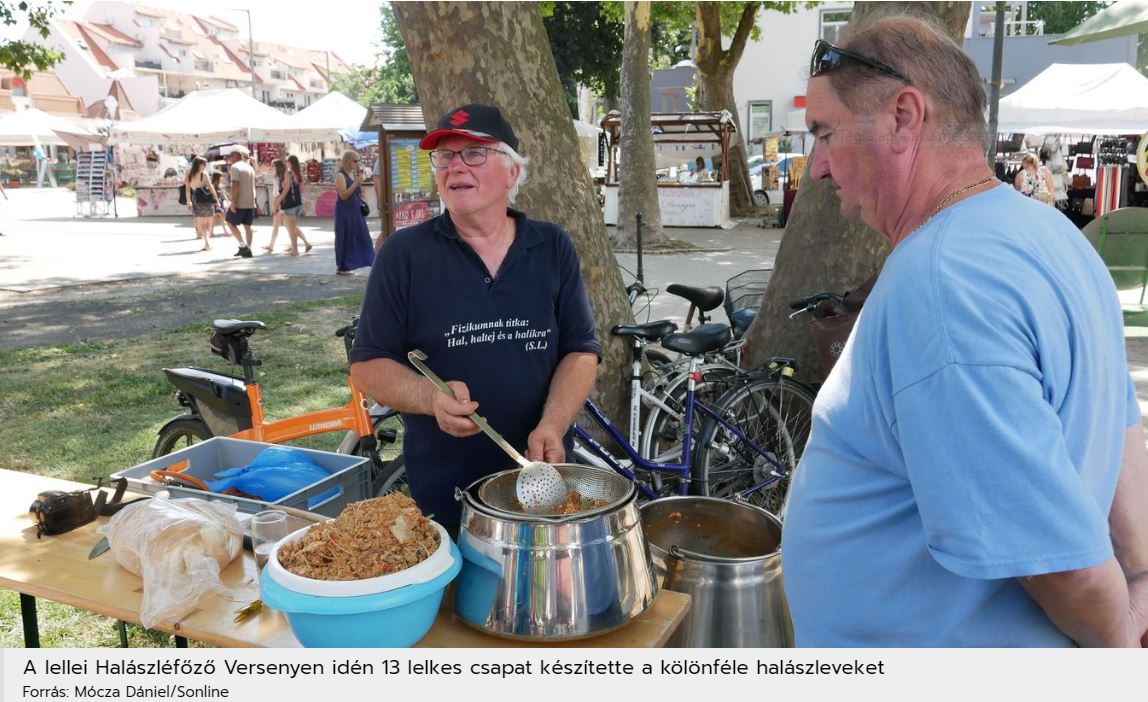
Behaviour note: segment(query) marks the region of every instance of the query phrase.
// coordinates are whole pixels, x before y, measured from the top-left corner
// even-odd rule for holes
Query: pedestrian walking
[[[272,203],[272,227],[270,239],[268,245],[262,247],[265,252],[274,254],[275,243],[277,239],[279,229],[283,224],[283,217],[280,203],[284,194],[283,181],[288,173],[286,163],[281,159],[277,158],[272,160],[272,166],[275,172],[275,176],[278,189],[278,193]],[[293,237],[291,245],[287,250],[289,252],[295,249]]]
[[[193,158],[184,184],[187,206],[191,210],[197,239],[202,238],[203,242],[202,251],[208,251],[212,249],[210,241],[212,225],[215,215],[215,210],[219,203],[219,199],[206,172],[207,161],[202,157],[197,156]]]
[[[299,158],[293,154],[286,156],[286,161],[295,191],[293,212],[286,212],[284,217],[291,220],[289,226],[294,230],[293,239],[293,249],[297,250],[297,242],[301,241],[304,246],[304,253],[310,252],[313,248],[298,224],[298,219],[304,215],[304,192],[305,182],[303,177]]]
[[[234,256],[246,258],[252,257],[251,245],[253,240],[253,224],[256,208],[255,171],[247,160],[251,152],[243,145],[235,145],[228,156],[230,188],[231,192],[230,203],[225,218],[232,235],[240,246]],[[244,227],[244,235],[239,230],[240,224]]]
[[[212,225],[211,232],[211,237],[224,236],[228,236],[227,226],[224,214],[228,206],[222,182],[223,176],[222,172],[216,170],[211,173],[211,183],[218,199],[215,209],[215,214]],[[218,226],[222,227],[222,232],[217,234],[214,227]]]

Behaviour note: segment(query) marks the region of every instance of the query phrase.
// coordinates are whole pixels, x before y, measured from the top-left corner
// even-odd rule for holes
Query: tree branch
[[[730,47],[721,60],[737,66],[743,54],[751,33],[756,23],[756,16],[760,6],[760,2],[748,2],[744,4],[737,28],[732,38]]]

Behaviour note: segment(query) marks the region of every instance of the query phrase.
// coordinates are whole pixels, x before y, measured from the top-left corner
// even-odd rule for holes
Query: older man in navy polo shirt
[[[454,487],[463,487],[484,476],[515,465],[467,416],[476,411],[533,461],[562,462],[572,449],[571,424],[592,388],[601,353],[574,246],[564,230],[509,208],[526,176],[527,160],[517,153],[518,139],[497,107],[472,103],[448,112],[419,145],[429,151],[445,212],[435,219],[394,233],[383,246],[370,275],[352,355],[352,377],[369,395],[405,414],[404,460],[412,495],[422,509],[450,528],[459,522],[459,507],[453,497]],[[416,347],[428,354],[428,365],[453,388],[455,399],[447,397],[408,365],[406,353]]]

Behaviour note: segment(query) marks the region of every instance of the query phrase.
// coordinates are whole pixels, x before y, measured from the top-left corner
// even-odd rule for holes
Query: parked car
[[[756,155],[749,159],[750,171],[750,180],[755,204],[762,206],[782,202],[782,192],[785,188],[788,175],[788,168],[792,159],[805,156],[804,154],[796,153],[780,153],[777,161],[765,162],[763,157]],[[768,190],[763,187],[763,170],[772,167],[778,167],[779,173],[777,188]]]

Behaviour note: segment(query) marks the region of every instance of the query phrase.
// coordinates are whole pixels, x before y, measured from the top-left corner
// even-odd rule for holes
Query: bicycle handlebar
[[[348,334],[348,332],[352,332],[357,328],[357,323],[359,319],[358,314],[352,318],[351,323],[336,330],[335,335],[338,338],[342,338]],[[352,336],[353,339],[353,332]]]
[[[789,308],[796,310],[810,309],[823,302],[841,303],[844,301],[844,297],[835,293],[827,292],[820,292],[809,296],[789,302]]]
[[[844,305],[845,297],[832,292],[820,292],[798,300],[794,300],[789,303],[789,308],[795,310],[788,318],[793,319],[805,312],[815,318],[824,318],[847,313]]]

